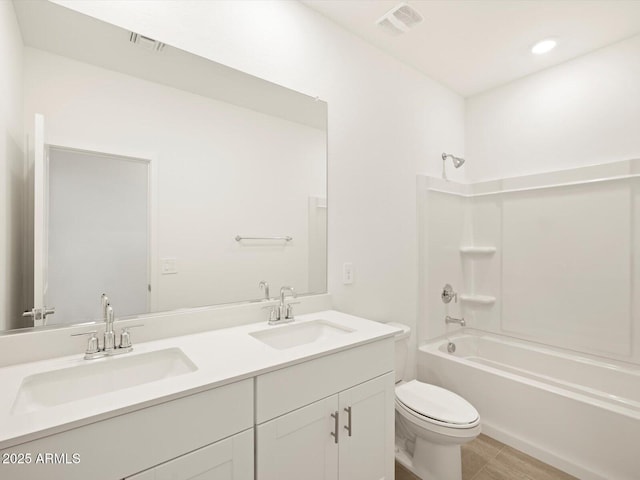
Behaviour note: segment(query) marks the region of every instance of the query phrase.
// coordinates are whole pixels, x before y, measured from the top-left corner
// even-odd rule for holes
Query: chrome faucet
[[[264,301],[268,301],[270,300],[269,285],[266,281],[260,281],[259,286],[259,288],[264,290],[265,298],[262,300]]]
[[[112,352],[115,347],[115,335],[113,327],[114,321],[114,316],[113,309],[110,305],[109,298],[104,292],[101,296],[101,304],[103,312],[103,320],[106,324],[105,328],[104,337],[103,343],[105,352]]]
[[[287,304],[285,301],[288,291],[294,299],[297,297],[294,289],[289,286],[283,286],[280,290],[280,301],[278,305],[273,305],[262,308],[269,309],[269,318],[268,323],[271,325],[275,325],[294,321],[293,305],[300,302],[291,302]]]
[[[101,305],[103,317],[103,320],[106,324],[107,320],[107,308],[110,304],[110,302],[108,297],[104,292],[101,296]]]
[[[116,335],[114,329],[115,318],[113,309],[106,294],[102,294],[101,299],[101,303],[103,311],[103,319],[105,323],[105,329],[102,347],[97,336],[97,329],[86,333],[71,334],[73,336],[90,335],[84,357],[87,360],[131,352],[133,349],[129,329],[144,326],[141,324],[124,327],[121,332],[119,345],[116,345]]]
[[[464,318],[460,318],[460,319],[452,317],[447,315],[445,318],[445,323],[448,324],[458,324],[462,327],[465,327],[466,325]]]
[[[280,303],[278,307],[278,314],[280,320],[289,321],[294,321],[293,312],[293,308],[291,303],[287,305],[285,303],[286,291],[290,292],[292,297],[296,299],[297,295],[293,288],[289,286],[283,286],[280,290]]]
[[[114,314],[113,309],[108,303],[105,309],[106,325],[104,335],[104,349],[103,347],[104,352],[108,354],[112,352],[115,348],[115,336],[114,327]]]

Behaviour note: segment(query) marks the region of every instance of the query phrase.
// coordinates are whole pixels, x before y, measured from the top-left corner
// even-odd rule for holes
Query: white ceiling
[[[305,4],[319,12],[383,50],[464,96],[469,96],[506,83],[640,33],[640,0],[414,0],[407,2],[424,16],[424,21],[403,35],[392,36],[376,25],[376,21],[390,9],[399,4],[400,0],[300,0]],[[531,46],[538,41],[549,37],[557,38],[558,46],[549,53],[538,57],[530,53]]]

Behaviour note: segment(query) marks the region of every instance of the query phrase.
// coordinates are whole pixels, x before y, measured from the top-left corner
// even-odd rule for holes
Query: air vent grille
[[[386,13],[376,22],[378,26],[382,27],[386,32],[394,35],[398,35],[406,32],[417,24],[423,21],[422,15],[416,10],[408,4],[403,2],[397,5]]]
[[[153,51],[162,52],[165,47],[165,44],[156,40],[152,38],[141,35],[131,31],[130,37],[130,41],[135,44],[140,46],[148,50]]]

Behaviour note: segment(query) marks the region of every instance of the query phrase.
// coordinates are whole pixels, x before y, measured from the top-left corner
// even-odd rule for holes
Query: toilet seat
[[[413,380],[396,387],[396,404],[408,419],[416,423],[426,423],[454,429],[465,429],[472,428],[478,425],[480,421],[479,415],[476,409],[462,397],[450,391],[433,385]]]

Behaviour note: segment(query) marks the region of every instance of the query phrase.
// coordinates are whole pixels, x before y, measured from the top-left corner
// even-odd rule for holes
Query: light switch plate
[[[176,258],[162,258],[161,261],[161,274],[165,275],[170,274],[177,274],[177,263]]]
[[[353,284],[354,280],[354,273],[353,264],[349,262],[343,264],[343,284]]]

